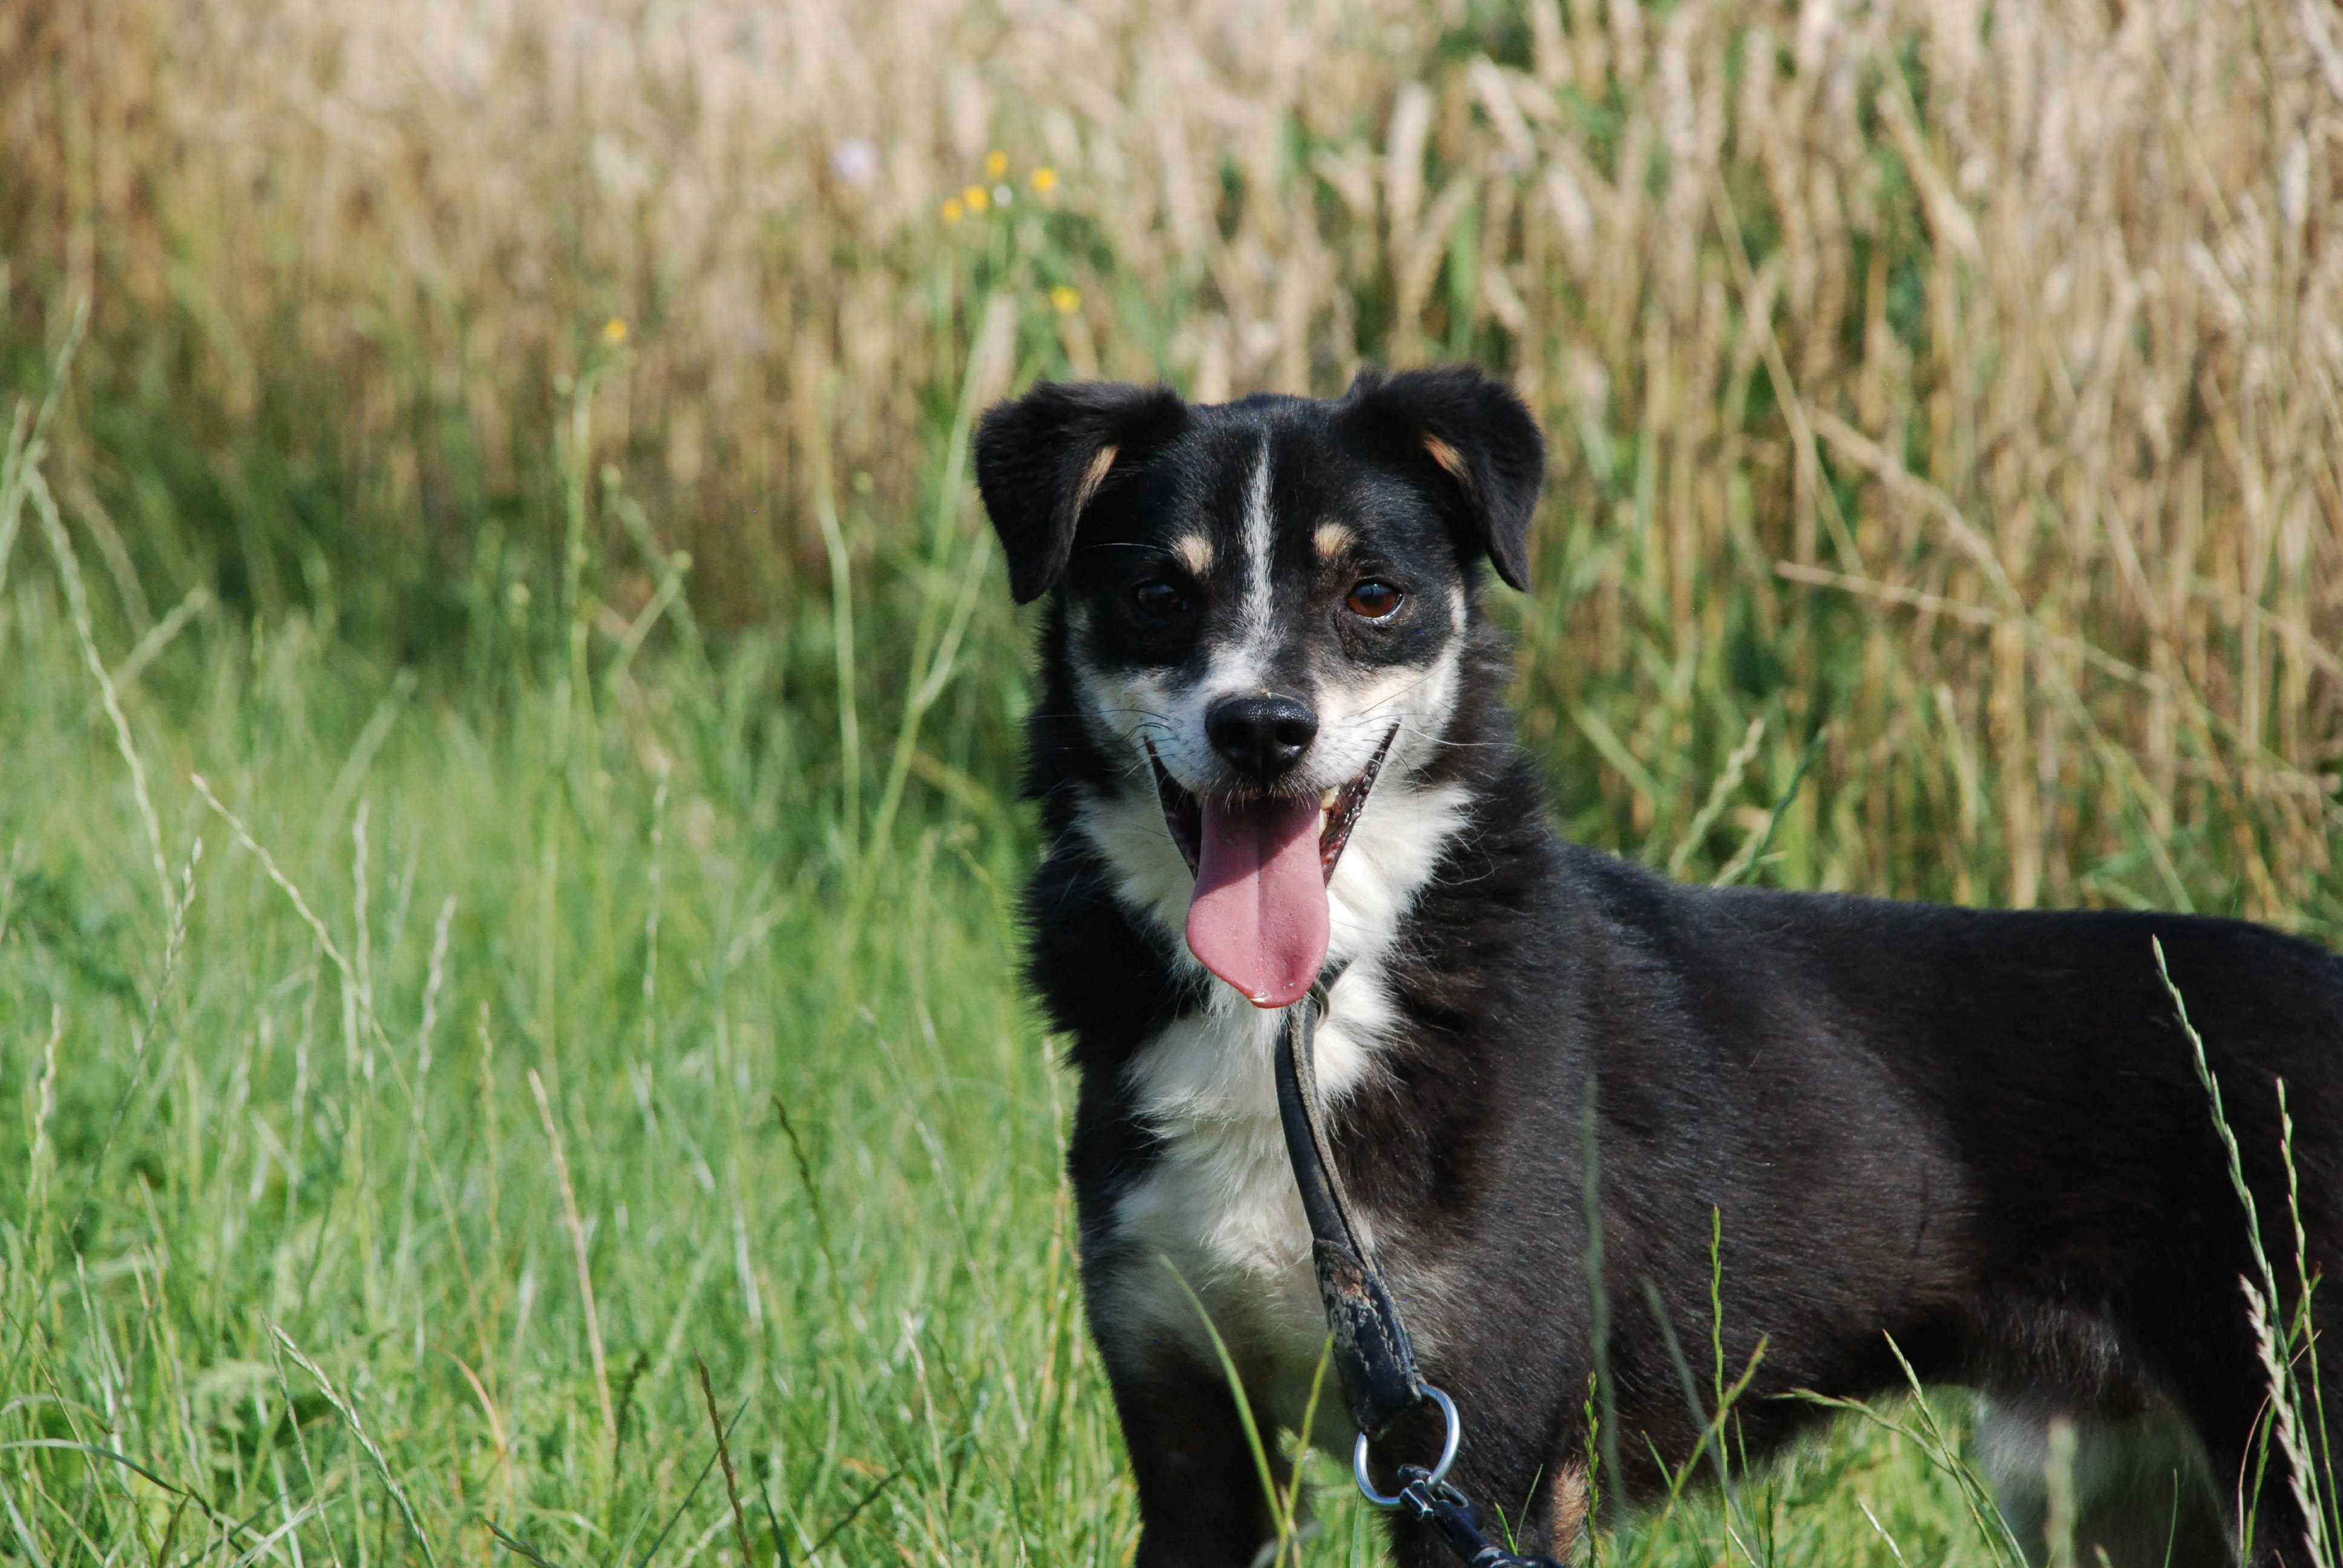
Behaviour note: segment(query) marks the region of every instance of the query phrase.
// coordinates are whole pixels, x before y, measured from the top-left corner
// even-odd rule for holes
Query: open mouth
[[[1345,784],[1314,795],[1264,792],[1193,794],[1171,777],[1150,745],[1148,751],[1168,829],[1197,879],[1186,923],[1187,944],[1202,964],[1260,1008],[1285,1007],[1306,992],[1324,963],[1331,927],[1326,890],[1397,731],[1394,724],[1363,769]]]
[[[1344,785],[1322,791],[1319,797],[1319,858],[1322,878],[1330,881],[1398,729],[1393,725],[1362,771]],[[1184,788],[1167,772],[1149,743],[1147,750],[1168,829],[1192,873],[1199,869],[1204,810],[1197,796]],[[1240,809],[1264,803],[1260,799],[1232,797],[1231,808]]]

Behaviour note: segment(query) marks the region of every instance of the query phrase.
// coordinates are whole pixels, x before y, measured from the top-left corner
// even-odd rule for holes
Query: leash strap
[[[1316,1276],[1333,1339],[1332,1355],[1358,1431],[1375,1438],[1425,1400],[1425,1386],[1400,1315],[1357,1239],[1323,1131],[1323,1115],[1315,1076],[1314,1035],[1318,1019],[1325,1009],[1328,980],[1322,980],[1300,1003],[1286,1010],[1277,1042],[1276,1076],[1280,1115],[1290,1160],[1312,1233]]]
[[[1280,1116],[1290,1161],[1312,1237],[1314,1270],[1332,1338],[1332,1359],[1359,1433],[1353,1473],[1363,1493],[1380,1507],[1402,1509],[1432,1526],[1469,1568],[1560,1568],[1549,1556],[1516,1554],[1486,1538],[1470,1498],[1443,1479],[1456,1454],[1462,1422],[1449,1397],[1424,1382],[1401,1315],[1357,1237],[1328,1143],[1315,1072],[1314,1035],[1339,969],[1322,977],[1303,1000],[1285,1010],[1276,1044],[1275,1072]],[[1368,1450],[1397,1420],[1428,1401],[1438,1405],[1447,1423],[1443,1452],[1432,1471],[1403,1464],[1398,1492],[1387,1495],[1373,1489],[1367,1467]]]

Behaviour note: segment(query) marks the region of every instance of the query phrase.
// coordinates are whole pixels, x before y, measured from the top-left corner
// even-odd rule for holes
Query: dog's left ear
[[[975,437],[974,454],[980,492],[1006,556],[1013,598],[1021,606],[1040,597],[1057,582],[1067,566],[1081,516],[1117,467],[1172,435],[1186,417],[1186,406],[1172,389],[1111,383],[1042,383],[1015,399],[996,405],[984,415]]]
[[[1368,420],[1378,439],[1403,445],[1445,474],[1460,495],[1464,541],[1483,549],[1500,578],[1517,590],[1527,586],[1526,540],[1545,470],[1544,438],[1532,415],[1512,389],[1466,365],[1409,370],[1388,377],[1373,367],[1363,368],[1344,399]]]

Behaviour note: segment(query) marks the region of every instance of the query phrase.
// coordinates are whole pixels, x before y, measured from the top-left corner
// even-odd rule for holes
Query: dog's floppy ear
[[[1516,590],[1527,587],[1527,534],[1545,474],[1544,443],[1534,419],[1514,392],[1470,366],[1453,366],[1406,371],[1389,377],[1373,367],[1363,368],[1347,396],[1379,439],[1403,446],[1443,472],[1460,494],[1465,542],[1484,550],[1501,578]]]
[[[1141,387],[1121,383],[1041,383],[1018,398],[990,407],[979,425],[974,449],[979,489],[1006,555],[1013,599],[1025,605],[1049,590],[1066,569],[1080,517],[1119,462],[1169,437],[1185,418],[1186,406],[1169,387]]]

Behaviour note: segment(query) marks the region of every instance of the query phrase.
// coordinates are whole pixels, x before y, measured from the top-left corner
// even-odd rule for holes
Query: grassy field
[[[1068,1201],[1056,1171],[1070,1088],[1017,997],[1010,896],[1033,846],[1001,791],[935,758],[968,704],[1018,706],[1014,661],[972,668],[913,744],[925,786],[890,831],[840,810],[836,735],[805,731],[786,699],[790,650],[750,637],[712,660],[677,651],[620,670],[414,680],[292,618],[252,628],[198,613],[157,656],[82,643],[57,576],[20,571],[0,603],[0,721],[12,785],[0,798],[0,1000],[10,1020],[0,1168],[27,1174],[0,1191],[0,1482],[7,1554],[36,1563],[494,1561],[523,1545],[560,1565],[738,1558],[744,1524],[756,1561],[809,1562],[1121,1563],[1135,1526],[1109,1403],[1081,1327]],[[1894,1563],[1994,1561],[1922,1446],[1867,1432],[1807,1456],[1742,1498],[1744,1540],[1763,1562]],[[1726,1553],[1724,1515],[1704,1506],[1620,1549],[1623,1560],[1707,1564]],[[1329,1471],[1316,1563],[1373,1562],[1372,1524]],[[864,715],[874,800],[904,711],[881,700]],[[710,1402],[726,1424],[739,1519],[717,1454]]]
[[[1122,1563],[1136,1527],[1110,1408],[1081,1329],[1068,1201],[1056,1172],[1070,1088],[1017,996],[1011,896],[1034,847],[988,747],[1023,699],[1012,647],[949,640],[957,593],[935,598],[931,703],[835,678],[854,596],[787,638],[756,635],[637,656],[624,633],[552,638],[543,660],[421,676],[333,638],[306,614],[246,623],[194,600],[144,639],[81,621],[89,592],[44,488],[19,466],[19,568],[0,594],[0,741],[11,761],[0,811],[0,1003],[10,1021],[0,1166],[26,1175],[0,1194],[0,1549],[33,1563],[483,1561],[532,1553],[557,1565],[736,1559],[821,1562]],[[1962,1405],[1894,1408],[1778,1467],[1608,1542],[1605,1560],[1663,1565],[2006,1562],[1956,1473]],[[1738,831],[1622,846],[1696,874],[1774,876],[1824,849],[1798,789]],[[1373,1523],[1327,1467],[1311,1563],[1375,1562]],[[1645,695],[1616,679],[1578,694],[1585,721],[1623,723]],[[798,703],[796,683],[820,678],[846,703]],[[1603,795],[1562,769],[1565,804]]]
[[[1555,443],[1532,595],[1512,600],[1527,739],[1548,760],[1565,830],[1682,875],[1989,902],[2193,907],[2343,937],[2343,25],[2315,5],[1993,8],[1926,3],[1017,6],[270,0],[31,2],[0,20],[0,1555],[35,1563],[1122,1563],[1136,1527],[1110,1410],[1082,1331],[1059,1151],[1071,1088],[1018,992],[1011,899],[1036,846],[1014,792],[1023,635],[965,477],[967,423],[984,400],[1038,374],[1167,376],[1195,394],[1338,388],[1361,359],[1482,358],[1522,387]],[[1624,1564],[2000,1563],[1956,1474],[1963,1407],[1904,1405],[1604,1545]],[[1373,1562],[1373,1524],[1327,1467],[1311,1564]]]

